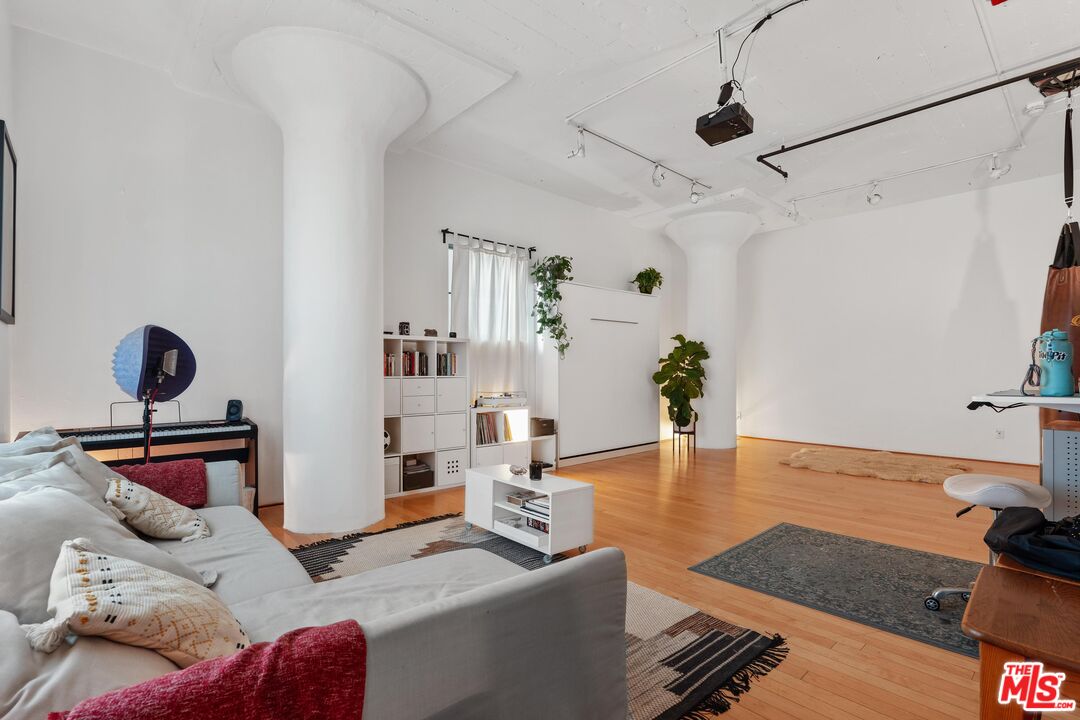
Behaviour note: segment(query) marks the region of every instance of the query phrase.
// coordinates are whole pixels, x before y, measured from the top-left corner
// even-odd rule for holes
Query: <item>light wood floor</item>
[[[791,652],[779,668],[760,681],[725,717],[738,718],[895,718],[977,718],[977,661],[694,573],[687,568],[780,522],[786,522],[976,561],[985,561],[986,550],[980,539],[992,519],[988,510],[978,509],[958,519],[953,516],[960,505],[945,496],[940,486],[833,475],[789,468],[777,462],[801,445],[740,437],[738,451],[707,451],[673,457],[667,444],[657,451],[565,468],[559,474],[596,485],[596,546],[617,546],[626,553],[630,579],[727,620],[766,633],[779,632],[787,638]],[[387,518],[372,529],[463,509],[464,491],[456,489],[387,500]],[[282,506],[264,508],[260,516],[274,535],[289,547],[325,537],[293,534],[282,529]],[[977,470],[1036,480],[1036,467],[969,461]]]

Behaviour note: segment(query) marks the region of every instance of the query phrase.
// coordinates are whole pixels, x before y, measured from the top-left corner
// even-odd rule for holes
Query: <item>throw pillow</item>
[[[210,536],[210,529],[204,519],[193,510],[126,478],[110,479],[105,495],[105,500],[110,506],[119,510],[130,525],[148,536],[160,539],[178,539],[185,542]]]
[[[18,456],[42,452],[54,451],[77,443],[76,438],[61,438],[53,428],[45,427],[26,434],[21,438],[13,442],[0,444],[0,457]]]
[[[14,614],[22,624],[41,622],[48,619],[49,578],[63,542],[74,537],[88,537],[105,553],[128,558],[198,583],[202,582],[201,575],[172,555],[137,537],[120,523],[106,516],[75,495],[57,488],[37,487],[0,501],[0,608]]]
[[[250,644],[240,625],[214,593],[198,584],[144,564],[106,553],[85,537],[63,542],[53,571],[48,605],[52,618],[40,624],[23,625],[31,645],[36,650],[52,652],[60,646],[69,633],[85,636],[101,636],[125,644],[152,649],[181,667],[187,667],[203,660],[232,655]]]
[[[31,467],[12,472],[0,479],[0,500],[8,499],[21,492],[38,486],[55,487],[72,493],[115,520],[123,519],[123,514],[117,509],[107,504],[104,498],[88,483],[72,469],[74,458],[65,452],[51,454],[49,458],[35,467]]]
[[[207,505],[208,491],[207,466],[202,459],[187,459],[135,465],[123,465],[112,468],[115,474],[128,478],[176,502],[189,507],[201,507]]]

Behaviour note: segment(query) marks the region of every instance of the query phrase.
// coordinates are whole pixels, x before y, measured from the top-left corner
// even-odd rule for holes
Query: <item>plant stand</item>
[[[681,455],[681,449],[683,437],[686,437],[686,442],[688,453],[692,449],[696,455],[696,420],[686,427],[681,428],[673,423],[673,438],[672,451],[674,455],[677,447]]]

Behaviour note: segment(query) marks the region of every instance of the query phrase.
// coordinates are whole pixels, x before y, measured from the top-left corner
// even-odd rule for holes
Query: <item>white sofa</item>
[[[273,640],[288,630],[353,618],[362,624],[368,643],[364,720],[408,720],[414,718],[626,718],[627,704],[624,622],[627,573],[623,556],[617,549],[602,549],[531,572],[480,549],[461,550],[385,567],[354,576],[315,584],[291,554],[241,504],[241,479],[236,463],[209,463],[210,506],[199,510],[211,527],[212,537],[191,542],[149,540],[198,571],[215,571],[219,577],[213,588],[241,622],[253,642]],[[47,655],[31,650],[13,614],[0,609],[0,718],[43,718],[48,711],[68,709],[83,699],[177,670],[174,664],[154,652],[88,636]]]

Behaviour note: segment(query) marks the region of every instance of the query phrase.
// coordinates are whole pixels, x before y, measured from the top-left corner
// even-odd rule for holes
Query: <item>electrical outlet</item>
[[[1003,440],[1005,437],[1005,433],[1004,429],[999,428],[994,430],[994,435],[995,439],[999,440]]]

